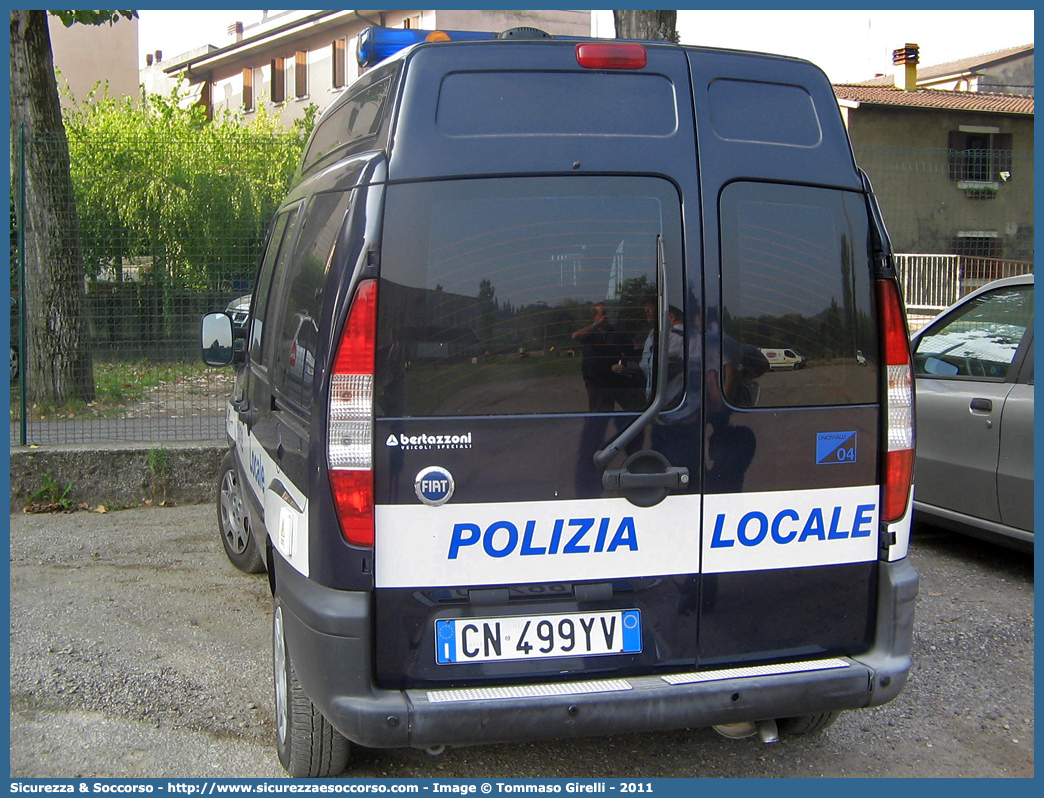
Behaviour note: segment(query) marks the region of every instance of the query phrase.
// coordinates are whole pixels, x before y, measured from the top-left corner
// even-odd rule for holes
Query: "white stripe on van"
[[[237,456],[247,472],[246,481],[249,488],[263,505],[266,522],[266,531],[274,546],[295,569],[305,576],[309,575],[308,501],[306,495],[292,482],[244,424],[229,403],[226,423],[228,434],[235,441]],[[274,484],[279,490],[271,490]]]
[[[377,505],[376,510],[375,578],[377,587],[441,587],[577,581],[700,573],[709,573],[740,572],[870,561],[877,558],[879,487],[865,487],[703,496],[671,496],[652,508],[638,508],[622,498],[537,502],[425,505]],[[701,526],[701,502],[705,504]]]
[[[376,512],[375,574],[377,587],[439,587],[610,579],[620,577],[693,573],[699,570],[699,496],[673,496],[651,508],[639,508],[622,498],[504,503],[426,505],[377,505]]]
[[[703,573],[744,572],[872,561],[878,557],[880,487],[870,486],[792,491],[709,495],[704,498]]]

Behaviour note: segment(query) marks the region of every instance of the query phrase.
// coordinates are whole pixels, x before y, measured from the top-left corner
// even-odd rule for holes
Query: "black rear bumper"
[[[507,687],[391,690],[378,689],[372,681],[371,602],[370,594],[332,590],[309,581],[276,555],[275,574],[290,655],[305,692],[333,726],[354,743],[376,748],[460,745],[697,727],[875,706],[890,701],[901,691],[909,671],[914,606],[919,577],[907,560],[881,564],[875,645],[859,657],[685,674],[635,676]]]

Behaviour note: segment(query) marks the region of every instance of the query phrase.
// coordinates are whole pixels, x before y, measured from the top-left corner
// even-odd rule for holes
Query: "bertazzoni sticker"
[[[472,449],[472,432],[461,434],[436,434],[402,435],[390,434],[386,440],[386,446],[393,448],[399,448],[403,450],[441,450]]]

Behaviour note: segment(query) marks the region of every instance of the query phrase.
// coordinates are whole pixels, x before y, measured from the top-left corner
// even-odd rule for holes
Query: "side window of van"
[[[317,194],[305,215],[295,253],[281,276],[279,296],[283,299],[284,310],[276,345],[273,374],[273,387],[284,397],[306,414],[311,406],[317,342],[326,279],[335,244],[349,207],[351,194],[347,192]]]
[[[252,300],[251,315],[251,324],[249,334],[249,347],[250,359],[256,364],[264,363],[262,356],[264,349],[266,315],[268,307],[273,277],[278,263],[288,255],[289,243],[293,232],[297,211],[296,207],[279,215],[274,223],[260,271]]]
[[[366,88],[340,106],[328,117],[319,122],[310,141],[302,163],[302,171],[307,172],[318,162],[356,141],[376,135],[380,128],[393,80],[389,77]]]
[[[389,186],[382,249],[377,353],[379,412],[389,416],[419,416],[634,412],[648,406],[652,358],[643,356],[650,335],[657,288],[657,238],[663,236],[666,263],[680,274],[680,208],[676,189],[665,180],[631,177],[560,177],[454,181]]]
[[[740,369],[757,358],[761,363],[756,379],[760,390],[735,390],[727,398],[736,407],[777,407],[872,403],[877,395],[877,340],[871,298],[871,273],[867,209],[864,198],[858,193],[791,185],[742,182],[726,186],[720,200],[723,313],[723,374],[728,392],[730,368]],[[730,383],[740,387],[742,378]]]

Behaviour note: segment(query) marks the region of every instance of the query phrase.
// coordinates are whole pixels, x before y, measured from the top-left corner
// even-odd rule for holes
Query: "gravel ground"
[[[266,580],[237,573],[225,560],[216,532],[212,505],[11,517],[11,777],[279,777],[283,775],[274,752],[270,667],[270,602]],[[1033,557],[925,527],[916,531],[911,556],[922,577],[916,624],[915,666],[906,690],[890,705],[845,715],[826,732],[765,745],[755,740],[729,741],[706,728],[580,740],[450,749],[437,758],[415,750],[355,750],[349,776],[413,778],[564,777],[784,777],[807,776],[1030,777],[1034,774]]]

